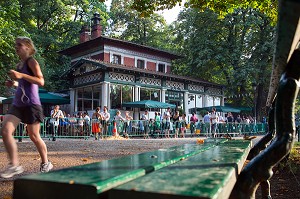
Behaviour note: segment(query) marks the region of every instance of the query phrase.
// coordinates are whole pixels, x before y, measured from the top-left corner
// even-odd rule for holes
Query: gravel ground
[[[187,143],[196,143],[196,138],[182,138],[178,139],[113,139],[96,141],[91,139],[87,140],[79,139],[58,139],[54,143],[53,141],[45,140],[48,150],[48,157],[54,166],[54,170],[79,165],[87,164],[100,161],[143,152],[180,145]],[[20,163],[24,168],[25,172],[18,176],[39,172],[40,157],[33,143],[28,139],[24,139],[22,143],[18,143]],[[0,178],[0,199],[8,199],[12,198],[13,182],[14,178],[10,179],[4,179]],[[0,173],[7,165],[8,161],[2,140],[0,142]]]

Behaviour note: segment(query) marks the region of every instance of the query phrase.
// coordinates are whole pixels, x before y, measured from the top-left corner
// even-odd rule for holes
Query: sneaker
[[[20,174],[24,172],[24,170],[22,166],[15,166],[9,165],[9,166],[6,171],[4,171],[1,175],[2,178],[10,178],[14,176],[15,175]]]
[[[40,168],[40,172],[43,173],[49,172],[53,167],[52,163],[48,161],[47,163],[41,163]]]

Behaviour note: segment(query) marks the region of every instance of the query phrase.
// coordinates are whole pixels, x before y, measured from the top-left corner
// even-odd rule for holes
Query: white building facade
[[[100,106],[106,106],[110,109],[116,109],[125,110],[121,103],[144,100],[154,100],[174,104],[185,113],[189,116],[191,108],[198,108],[210,106],[224,105],[223,86],[218,84],[199,79],[172,74],[172,60],[182,58],[181,56],[154,48],[120,40],[106,37],[101,35],[101,28],[99,14],[94,14],[91,37],[86,26],[82,28],[80,38],[80,44],[74,46],[59,52],[62,54],[71,57],[71,64],[70,69],[62,76],[72,81],[70,91],[71,113],[79,111],[91,111]],[[138,111],[133,109],[130,111]]]

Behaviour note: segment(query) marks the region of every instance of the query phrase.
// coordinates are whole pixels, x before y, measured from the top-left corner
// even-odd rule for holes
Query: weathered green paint
[[[28,198],[32,199],[37,198],[68,198],[72,195],[73,198],[97,198],[97,195],[107,190],[156,170],[157,170],[207,150],[228,141],[224,139],[219,140],[208,140],[202,145],[196,144],[189,144],[173,147],[166,149],[160,149],[155,151],[138,154],[115,159],[108,160],[96,163],[73,167],[42,174],[36,174],[25,176],[16,180],[14,183],[14,199],[22,198],[23,199]],[[87,197],[81,195],[83,189],[86,193]]]
[[[238,174],[241,170],[244,162],[249,152],[251,145],[249,141],[239,140],[234,140],[219,145],[196,155],[144,176],[117,187],[109,191],[109,199],[126,198],[134,199],[167,198],[192,198],[223,199],[228,198],[233,187],[237,179]]]

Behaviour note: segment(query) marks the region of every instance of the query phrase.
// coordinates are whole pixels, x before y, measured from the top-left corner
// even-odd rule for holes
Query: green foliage
[[[6,72],[11,69],[15,67],[17,59],[16,54],[15,56],[14,41],[15,37],[21,35],[28,36],[28,34],[24,28],[19,28],[24,26],[23,22],[20,20],[19,13],[19,8],[17,2],[4,1],[0,1],[0,86],[0,91],[3,95],[7,95],[7,89],[3,85],[7,78]]]
[[[116,37],[123,40],[129,41],[140,44],[149,46],[156,47],[167,50],[174,48],[169,41],[173,36],[168,32],[169,30],[167,25],[163,17],[155,13],[150,16],[141,16],[139,12],[134,10],[130,7],[133,1],[131,0],[113,0],[112,2],[110,16],[111,16],[110,33],[110,37]]]
[[[277,19],[277,10],[276,10],[278,2],[271,0],[255,0],[251,1],[247,0],[232,0],[228,1],[216,0],[213,1],[209,0],[186,0],[184,4],[185,8],[194,8],[200,11],[205,11],[207,8],[210,9],[216,13],[222,18],[229,14],[233,13],[235,9],[248,9],[250,8],[259,10],[262,13],[272,19],[273,25]],[[133,5],[132,3],[132,8],[138,11],[143,15],[151,15],[155,10],[159,10],[170,9],[176,6],[176,4],[182,5],[183,0],[134,0]]]
[[[255,81],[262,88],[258,93],[258,97],[264,98],[264,94],[267,87],[271,66],[274,31],[273,25],[277,11],[275,3],[270,0],[252,1],[238,0],[228,1],[185,1],[186,9],[180,13],[178,20],[171,25],[167,25],[163,17],[155,13],[150,15],[153,11],[173,7],[181,1],[177,0],[113,0],[110,13],[107,13],[103,1],[95,0],[41,0],[37,1],[31,0],[20,0],[12,2],[8,1],[0,1],[0,75],[2,86],[6,76],[5,71],[13,68],[18,59],[14,52],[14,38],[19,35],[23,35],[31,37],[35,43],[38,50],[36,57],[40,64],[45,77],[47,90],[56,90],[68,88],[68,80],[62,80],[59,75],[69,68],[70,58],[59,56],[57,52],[78,43],[79,31],[82,25],[89,24],[94,11],[100,13],[104,33],[107,26],[106,35],[141,44],[171,51],[183,55],[184,59],[176,61],[172,71],[177,74],[191,76],[226,85],[226,95],[229,96],[237,93],[241,94],[248,94],[252,92],[251,83]],[[235,99],[230,99],[229,102],[248,105],[253,103],[253,96],[245,95],[246,97]],[[0,91],[4,94],[5,88],[0,85]]]
[[[264,100],[270,72],[273,49],[274,45],[273,41],[275,28],[271,24],[270,18],[253,9],[243,10],[245,9],[236,10],[222,19],[210,9],[200,13],[198,9],[186,9],[181,12],[175,25],[176,34],[178,38],[182,39],[183,45],[180,53],[186,57],[175,64],[175,71],[180,73],[226,85],[226,96],[240,94],[238,98],[228,100],[235,105],[244,105],[251,106],[253,103],[253,95],[250,95],[253,91],[250,83],[255,82],[265,88],[260,91],[259,96],[263,102]]]
[[[46,81],[45,86],[47,90],[57,90],[69,87],[67,80],[61,80],[58,74],[61,74],[69,68],[70,59],[59,56],[57,52],[78,43],[79,37],[78,33],[83,24],[89,24],[93,13],[98,12],[101,16],[104,29],[107,25],[108,14],[103,3],[96,0],[77,0],[73,1],[67,0],[19,0],[17,1],[0,1],[0,8],[0,69],[1,82],[0,91],[5,95],[6,88],[3,85],[6,78],[6,71],[14,67],[18,60],[14,50],[14,40],[16,36],[27,36],[32,38],[38,50],[36,57],[40,64]]]

